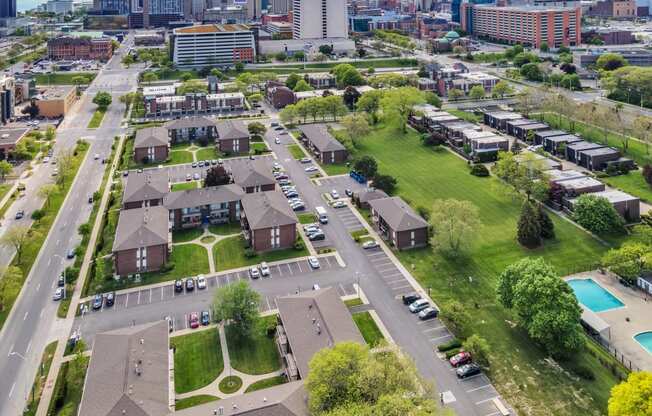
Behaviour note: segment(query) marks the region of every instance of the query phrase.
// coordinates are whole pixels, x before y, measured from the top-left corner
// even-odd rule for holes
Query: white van
[[[328,218],[327,213],[324,207],[318,205],[315,209],[318,219],[321,224],[327,224],[328,222]]]

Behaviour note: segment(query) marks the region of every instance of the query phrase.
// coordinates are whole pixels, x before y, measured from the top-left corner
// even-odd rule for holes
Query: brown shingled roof
[[[296,224],[298,220],[295,213],[290,207],[284,195],[277,191],[270,191],[266,192],[257,192],[245,195],[242,199],[243,210],[247,219],[249,226],[252,230],[261,229],[292,224]]]
[[[405,231],[428,227],[428,223],[421,217],[404,201],[399,197],[390,197],[369,201],[369,205],[386,221],[393,231]]]
[[[167,174],[160,172],[149,172],[151,171],[138,172],[132,171],[128,177],[127,176],[122,202],[125,203],[163,198],[169,191],[169,186]]]
[[[113,248],[113,252],[158,245],[168,244],[169,238],[168,210],[161,205],[143,208],[121,210],[115,234]]]

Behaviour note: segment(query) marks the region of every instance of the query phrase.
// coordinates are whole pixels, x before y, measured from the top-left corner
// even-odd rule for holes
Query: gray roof
[[[361,203],[368,202],[372,200],[383,198],[387,198],[388,196],[383,190],[372,188],[368,188],[361,191],[355,192],[355,195]]]
[[[548,178],[550,182],[554,182],[556,183],[574,179],[583,178],[588,176],[580,171],[574,170],[564,170],[552,169],[544,172]]]
[[[542,138],[560,136],[564,136],[568,135],[568,133],[564,131],[560,130],[549,130],[545,131],[537,132],[535,135]]]
[[[605,146],[591,142],[585,141],[578,141],[580,142],[571,143],[566,146],[567,149],[571,149],[576,151],[592,149],[603,147]]]
[[[224,416],[235,416],[239,415],[254,416],[308,416],[307,394],[302,381],[295,381],[252,392],[189,408],[175,412],[173,416],[213,416],[222,407]]]
[[[169,414],[169,363],[168,324],[164,321],[128,327],[96,335],[87,374],[78,416],[163,416]]]
[[[299,294],[278,298],[277,303],[279,314],[289,342],[301,378],[306,379],[309,369],[309,363],[315,353],[324,348],[332,347],[337,343],[351,341],[364,344],[364,340],[352,319],[350,313],[340,298],[335,288],[328,288],[303,292]]]
[[[495,112],[487,112],[488,115],[493,118],[501,120],[514,120],[522,118],[522,115],[518,113],[505,111],[499,111]]]
[[[200,116],[191,116],[169,121],[164,126],[166,129],[171,130],[176,129],[189,128],[206,127],[215,126],[215,122],[208,117]]]
[[[536,123],[536,121],[524,118],[520,118],[518,119],[507,121],[507,125],[514,126],[518,126],[525,125],[529,124]]]
[[[292,224],[296,224],[298,220],[295,213],[290,207],[284,195],[277,191],[270,191],[266,192],[257,192],[244,195],[242,199],[242,206],[250,229],[261,229]]]
[[[168,210],[161,205],[141,208],[121,210],[115,234],[113,248],[113,252],[158,245],[167,244],[169,239]]]
[[[162,127],[149,127],[137,131],[134,143],[134,148],[166,146],[168,145],[169,139],[168,133],[166,128]]]
[[[582,154],[590,156],[609,155],[620,155],[620,152],[616,149],[608,147],[600,147],[598,148],[591,149],[580,151],[581,155]]]
[[[577,142],[582,140],[579,136],[572,134],[563,134],[565,135],[543,137],[545,140],[555,142],[565,142],[572,143]],[[546,132],[540,132],[542,133],[536,133],[538,134],[542,134]]]
[[[337,151],[346,150],[344,146],[329,133],[325,125],[321,124],[309,124],[298,127],[299,129],[320,152],[331,151]]]
[[[217,140],[228,140],[245,138],[249,138],[249,133],[247,125],[243,121],[239,120],[225,120],[217,123],[216,126],[218,136]]]
[[[391,228],[394,231],[404,231],[427,227],[428,223],[421,217],[404,201],[399,197],[387,197],[389,198],[378,199],[370,201],[369,203],[373,210],[377,212]]]
[[[523,130],[535,130],[548,129],[549,127],[548,125],[544,123],[534,122],[532,123],[531,123],[519,126],[518,127]]]
[[[14,144],[13,145],[18,143],[30,130],[29,128],[15,128],[11,129],[0,129],[0,145]]]
[[[199,188],[170,192],[164,198],[164,206],[169,210],[195,207],[204,205],[217,204],[234,201],[239,201],[244,194],[243,190],[235,184],[227,184],[229,185],[216,186],[205,188]]]
[[[147,171],[141,172],[131,171],[127,178],[123,194],[123,198],[122,202],[125,203],[163,198],[169,192],[168,175],[160,171],[155,171],[151,172]]]
[[[239,186],[244,188],[248,187],[268,185],[276,183],[275,179],[271,172],[271,170],[267,165],[264,160],[260,159],[251,160],[247,159],[236,162],[231,165],[231,172],[234,182]]]

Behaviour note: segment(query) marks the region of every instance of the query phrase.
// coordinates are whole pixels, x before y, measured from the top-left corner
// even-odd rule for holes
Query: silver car
[[[309,265],[312,267],[310,268],[316,269],[320,268],[320,265],[319,261],[316,257],[312,256],[311,255],[308,259]]]

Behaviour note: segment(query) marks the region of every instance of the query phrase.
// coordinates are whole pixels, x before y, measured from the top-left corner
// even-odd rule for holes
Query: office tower
[[[17,9],[16,6],[16,0],[0,0],[0,18],[15,18]]]
[[[348,38],[347,23],[347,11],[346,0],[293,0],[293,39],[300,39]]]
[[[289,10],[289,0],[271,0],[271,13],[274,14],[287,14]]]
[[[255,20],[260,18],[262,13],[262,11],[261,13],[262,7],[261,0],[246,0],[247,18],[251,20]],[[236,4],[240,2],[235,2]]]
[[[190,67],[221,66],[231,66],[238,62],[249,63],[254,62],[255,54],[255,46],[254,35],[248,26],[238,24],[224,25],[209,24],[175,29],[170,39],[170,46],[174,63],[178,66],[184,68]]]
[[[116,14],[121,15],[128,14],[130,10],[130,0],[98,0],[94,2],[96,11],[98,11],[102,14]]]

